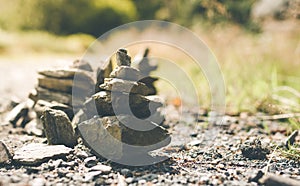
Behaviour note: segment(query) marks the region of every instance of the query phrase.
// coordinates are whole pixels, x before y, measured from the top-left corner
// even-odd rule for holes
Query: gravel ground
[[[0,185],[122,185],[149,185],[153,184],[158,185],[252,185],[268,185],[268,183],[258,181],[265,171],[278,175],[284,179],[288,177],[300,181],[300,165],[298,161],[286,158],[280,155],[279,151],[274,151],[275,147],[281,144],[286,138],[286,131],[281,124],[275,121],[260,121],[257,116],[251,116],[246,113],[242,113],[237,116],[227,116],[225,124],[221,126],[211,125],[207,125],[208,116],[205,114],[198,116],[192,111],[187,111],[183,112],[180,121],[176,119],[178,113],[175,107],[170,105],[165,109],[168,110],[165,125],[172,134],[172,141],[170,145],[163,149],[161,153],[169,157],[164,161],[153,165],[138,167],[133,167],[117,164],[108,160],[98,158],[86,147],[80,142],[70,153],[63,157],[52,157],[43,163],[36,165],[24,165],[15,161],[11,161],[0,165]],[[15,152],[26,144],[37,143],[46,143],[46,138],[27,135],[25,130],[21,128],[14,128],[10,125],[2,125],[0,128],[0,138],[8,147],[11,152]],[[299,145],[299,136],[297,136],[296,141]]]

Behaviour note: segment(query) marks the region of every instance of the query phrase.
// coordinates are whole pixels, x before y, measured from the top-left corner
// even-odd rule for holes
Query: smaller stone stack
[[[73,65],[67,68],[63,68],[46,70],[41,70],[37,73],[39,73],[40,77],[38,77],[38,85],[36,88],[36,93],[30,94],[30,98],[34,100],[36,103],[35,109],[39,117],[41,114],[41,110],[38,109],[42,106],[45,105],[45,101],[50,102],[55,102],[60,104],[59,108],[60,107],[66,107],[70,110],[66,112],[66,108],[64,111],[68,114],[69,119],[72,119],[74,114],[70,111],[75,110],[78,105],[78,108],[82,106],[84,102],[86,97],[92,95],[94,88],[94,81],[92,78],[92,68],[87,62],[79,60],[75,60]],[[41,99],[43,103],[39,103]],[[63,104],[66,106],[61,106]]]
[[[147,95],[153,95],[157,94],[157,91],[154,85],[155,81],[156,81],[159,79],[151,76],[150,77],[151,72],[155,71],[158,67],[158,65],[153,62],[152,62],[148,59],[149,49],[150,48],[146,48],[145,52],[144,50],[143,59],[138,63],[137,67],[141,73],[142,74],[142,78],[138,81],[144,83],[150,90],[149,94]]]
[[[126,49],[119,49],[116,55],[117,67],[110,73],[110,77],[104,79],[104,83],[100,85],[101,91],[93,95],[85,104],[85,112],[89,120],[83,122],[78,125],[79,132],[85,143],[99,155],[111,159],[118,159],[134,155],[146,154],[151,151],[164,147],[170,143],[170,136],[166,129],[148,119],[152,116],[162,104],[158,99],[154,99],[147,96],[151,93],[151,89],[138,80],[143,76],[138,69],[130,67],[131,63],[131,58],[127,54]]]

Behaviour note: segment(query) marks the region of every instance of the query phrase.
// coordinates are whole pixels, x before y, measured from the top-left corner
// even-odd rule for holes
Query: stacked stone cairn
[[[131,66],[131,58],[125,49],[119,49],[116,54],[116,58],[117,66],[104,81],[100,86],[100,91],[95,94],[89,99],[85,103],[84,113],[87,120],[78,124],[78,130],[84,142],[88,146],[97,154],[103,157],[111,159],[120,159],[124,157],[138,155],[147,153],[165,146],[170,143],[170,136],[167,130],[151,120],[151,116],[156,113],[157,109],[163,105],[157,97],[148,95],[155,92],[145,84],[139,80],[145,76],[137,69]]]
[[[94,81],[92,78],[92,67],[86,62],[81,60],[77,60],[70,66],[65,68],[41,70],[38,72],[40,76],[38,79],[38,85],[35,90],[29,96],[35,103],[33,108],[37,115],[36,121],[37,125],[41,124],[43,129],[48,141],[48,144],[54,145],[58,145],[60,144],[72,147],[77,144],[77,138],[75,131],[71,122],[74,116],[74,112],[76,113],[82,106],[87,97],[92,95],[94,88]]]

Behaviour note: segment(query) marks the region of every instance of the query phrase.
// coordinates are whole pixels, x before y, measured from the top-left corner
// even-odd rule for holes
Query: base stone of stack
[[[110,122],[106,122],[105,118],[103,118],[95,117],[91,119],[83,122],[78,125],[78,130],[85,144],[86,145],[92,149],[98,156],[104,157],[108,159],[119,159],[123,156],[123,152],[121,140],[122,136],[121,131],[121,129],[118,123]]]
[[[141,120],[132,116],[128,115],[121,115],[119,116],[95,117],[87,121],[83,122],[78,125],[79,132],[82,137],[87,145],[98,155],[110,159],[119,159],[130,154],[132,155],[143,154],[147,153],[151,151],[156,150],[169,144],[171,140],[169,133],[164,129],[156,124],[146,120]]]

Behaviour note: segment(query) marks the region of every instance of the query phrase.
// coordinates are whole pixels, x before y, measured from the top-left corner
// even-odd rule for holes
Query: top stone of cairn
[[[131,64],[131,58],[128,54],[127,56],[127,50],[125,49],[119,49],[116,54],[116,59],[118,67],[119,66],[130,66]]]

